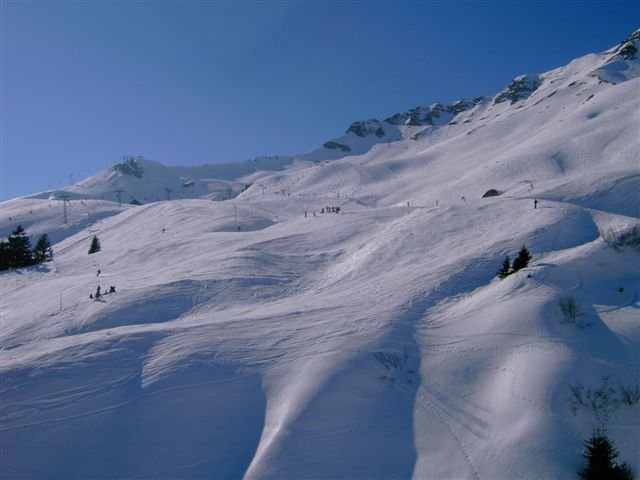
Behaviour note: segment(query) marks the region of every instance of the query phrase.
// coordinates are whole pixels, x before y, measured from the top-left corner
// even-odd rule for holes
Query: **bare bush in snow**
[[[629,406],[634,406],[640,403],[640,384],[636,384],[634,385],[619,385],[620,391],[620,401],[625,404]]]
[[[564,318],[566,322],[574,325],[579,325],[579,320],[583,315],[581,307],[573,297],[561,297],[559,300],[559,306]]]
[[[586,387],[579,382],[570,386],[571,393],[567,401],[574,416],[580,407],[585,408],[592,411],[598,420],[603,424],[608,422],[612,414],[619,406],[619,402],[616,395],[616,390],[610,383],[610,376],[604,377],[601,385],[597,388]]]
[[[604,231],[601,231],[600,234],[605,242],[606,243],[620,253],[625,247],[630,247],[640,249],[640,225],[636,225],[628,230],[622,227],[611,227]]]
[[[570,394],[567,399],[570,409],[574,415],[582,408],[593,412],[598,421],[604,425],[609,421],[612,414],[618,409],[623,406],[632,407],[637,406],[640,402],[640,384],[630,385],[623,385],[618,382],[618,388],[614,387],[610,376],[605,376],[602,380],[601,385],[595,388],[585,386],[579,382],[569,386]]]
[[[384,352],[380,351],[373,353],[375,359],[385,368],[386,372],[382,378],[386,379],[395,380],[398,375],[412,375],[416,372],[408,367],[408,361],[409,357],[405,350],[400,354],[393,352]],[[412,382],[411,378],[407,378],[408,383]]]

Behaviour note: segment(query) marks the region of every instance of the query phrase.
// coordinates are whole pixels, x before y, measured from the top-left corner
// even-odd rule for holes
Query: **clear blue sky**
[[[384,117],[415,106],[495,94],[517,74],[542,72],[562,65],[576,57],[612,47],[640,26],[640,1],[628,1],[342,1],[225,2],[221,1],[1,1],[0,196],[1,200],[62,186],[93,174],[131,154],[140,155],[171,165],[242,161],[255,156],[302,153],[315,148],[329,138],[341,135],[353,120]]]

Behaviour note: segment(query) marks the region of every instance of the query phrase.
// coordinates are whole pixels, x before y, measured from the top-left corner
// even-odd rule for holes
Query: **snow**
[[[215,176],[208,166],[193,168],[194,189],[169,201],[151,201],[148,196],[169,185],[178,191],[188,175],[176,168],[144,161],[149,178],[124,177],[108,170],[69,189],[68,224],[62,223],[62,201],[48,199],[50,192],[1,203],[2,237],[21,223],[32,237],[47,232],[54,243],[54,263],[0,273],[2,296],[0,330],[0,477],[7,478],[411,478],[532,479],[573,478],[582,464],[582,441],[604,420],[622,460],[639,469],[640,427],[638,404],[611,403],[609,412],[571,405],[573,386],[597,390],[608,376],[615,389],[638,386],[640,251],[627,247],[618,252],[603,240],[603,231],[626,231],[639,224],[638,175],[640,113],[639,78],[627,76],[619,83],[600,82],[591,72],[627,61],[605,54],[588,56],[536,77],[542,82],[529,98],[495,104],[489,99],[457,115],[454,125],[398,126],[394,139],[345,135],[356,143],[350,155],[322,156],[322,149],[297,157],[265,158]],[[523,244],[533,253],[532,264],[502,281],[495,276],[506,254],[513,258]],[[143,206],[119,205],[113,195],[116,187],[147,200]],[[573,323],[563,315],[559,301],[569,297],[580,307],[580,317]],[[88,299],[98,286],[118,289],[96,301]],[[87,254],[92,236],[100,238],[102,252]],[[490,187],[504,192],[499,197],[481,198]],[[319,212],[326,206],[341,206],[340,214]],[[211,202],[224,190],[231,199]]]

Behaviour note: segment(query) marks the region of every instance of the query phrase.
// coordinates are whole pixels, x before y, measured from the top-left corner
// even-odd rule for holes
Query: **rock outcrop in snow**
[[[357,121],[351,124],[346,133],[352,132],[356,135],[361,137],[365,137],[369,135],[374,135],[379,138],[385,137],[385,132],[381,123],[377,120],[373,119],[366,121]]]
[[[501,103],[509,100],[511,104],[513,104],[521,100],[528,98],[542,83],[540,77],[537,75],[522,75],[517,77],[510,83],[508,87],[499,93],[494,99],[494,103]]]

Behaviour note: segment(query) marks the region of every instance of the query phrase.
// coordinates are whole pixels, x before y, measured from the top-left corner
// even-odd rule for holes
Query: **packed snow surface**
[[[68,190],[67,224],[59,191],[2,203],[0,211],[2,237],[21,223],[32,237],[47,232],[54,242],[54,263],[1,273],[0,386],[0,478],[304,478],[529,479],[572,478],[583,465],[582,444],[596,426],[605,425],[623,460],[640,470],[640,300],[640,252],[631,245],[615,246],[615,240],[639,225],[640,85],[635,62],[611,50],[534,77],[513,102],[488,99],[447,114],[447,124],[420,125],[376,123],[392,135],[365,137],[350,132],[340,141],[358,141],[350,152],[316,150],[304,157],[273,160],[273,170],[243,167],[221,179],[217,191],[234,198],[214,202],[211,188],[196,184],[209,174],[204,166],[193,189],[199,197],[145,202],[139,207],[113,201],[113,189],[120,188],[139,200],[162,189],[108,170]],[[501,280],[495,276],[506,255],[513,259],[524,244],[534,256],[529,266]],[[144,164],[158,179],[180,183],[186,178],[153,163]],[[89,256],[91,237],[98,236],[103,250]],[[117,292],[90,299],[98,287]],[[482,198],[492,188],[500,195]],[[608,391],[606,402],[596,395]]]

